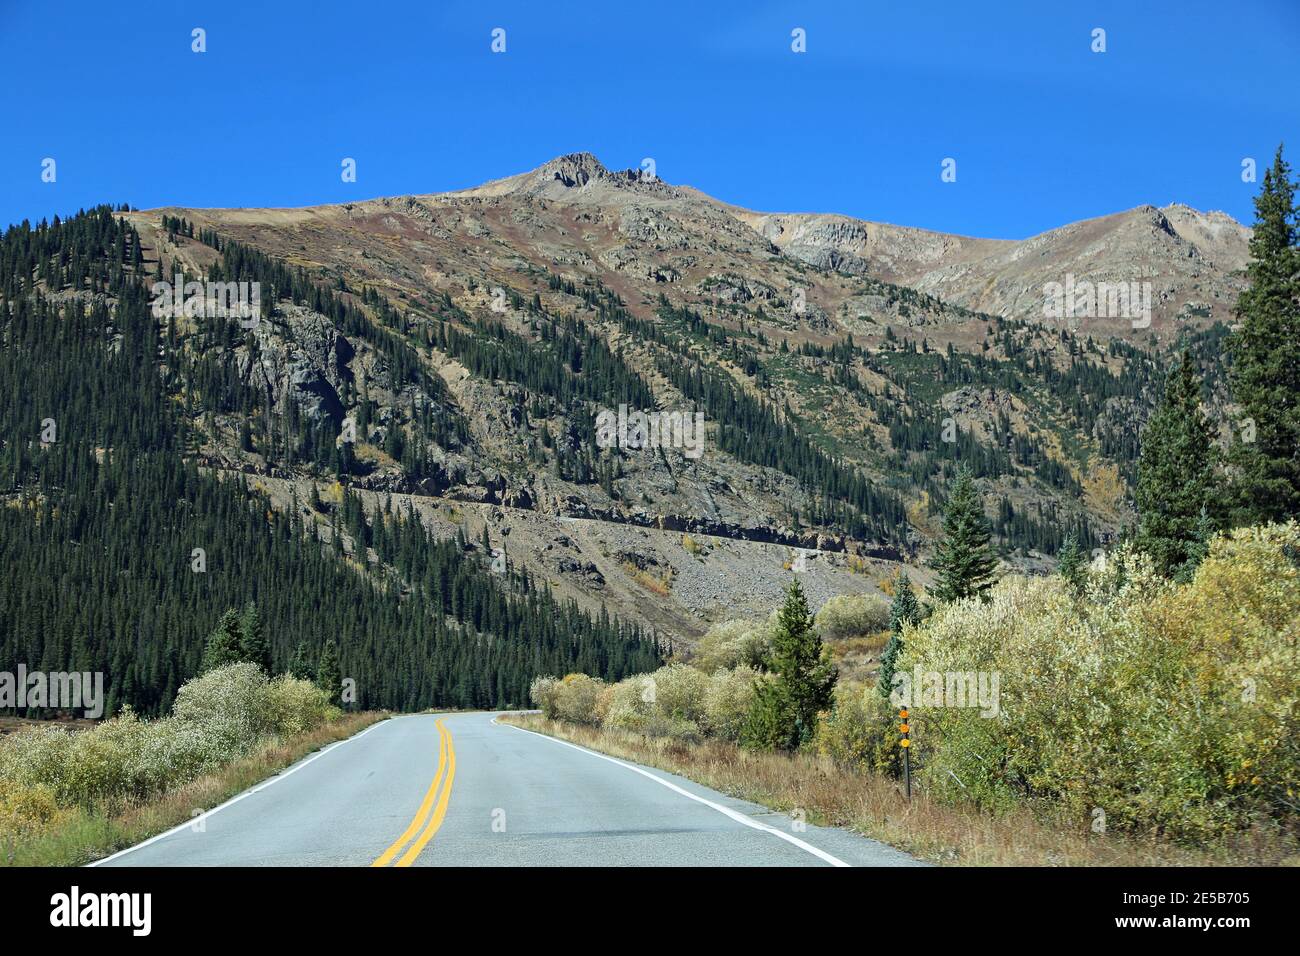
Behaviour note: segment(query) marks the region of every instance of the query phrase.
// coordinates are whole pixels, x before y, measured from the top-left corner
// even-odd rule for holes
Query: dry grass
[[[209,810],[329,744],[352,736],[389,715],[383,711],[350,714],[286,742],[271,744],[248,757],[235,761],[216,772],[144,802],[112,814],[76,809],[63,812],[54,826],[15,845],[0,845],[0,865],[29,866],[79,866],[111,854],[192,819],[196,810]]]
[[[825,644],[830,650],[834,661],[839,671],[841,681],[850,681],[872,684],[876,682],[879,669],[879,658],[890,636],[888,630],[879,633],[843,638],[826,640]]]
[[[657,576],[649,571],[640,569],[634,564],[630,562],[624,562],[623,567],[624,572],[633,580],[647,590],[662,597],[666,597],[670,594],[672,585],[672,572],[670,568],[663,576]]]
[[[1183,848],[1161,840],[1092,834],[1087,823],[1053,826],[1026,812],[996,816],[972,807],[938,803],[917,792],[909,806],[898,782],[884,777],[855,773],[813,755],[752,754],[730,743],[713,740],[693,744],[613,730],[577,726],[544,719],[539,715],[509,715],[500,719],[605,753],[675,773],[730,795],[782,811],[802,809],[811,823],[848,828],[936,864],[980,866],[1141,866],[1300,865],[1296,848],[1283,849],[1264,835],[1243,838],[1236,846],[1217,850]]]

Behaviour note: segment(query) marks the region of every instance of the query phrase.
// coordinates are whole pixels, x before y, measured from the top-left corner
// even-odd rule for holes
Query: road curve
[[[194,821],[98,862],[106,866],[675,866],[811,866],[918,865],[918,861],[893,848],[843,830],[798,824],[789,816],[713,791],[676,775],[611,758],[571,744],[494,721],[494,713],[405,716],[387,720],[307,758],[217,808],[196,808]]]

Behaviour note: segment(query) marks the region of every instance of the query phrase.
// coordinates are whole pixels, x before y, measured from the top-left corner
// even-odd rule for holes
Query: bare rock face
[[[984,387],[967,386],[945,393],[940,400],[940,406],[958,429],[964,432],[972,432],[980,441],[985,443],[993,441],[997,424],[1002,421],[1014,424],[1025,414],[1025,406],[1006,391]]]
[[[277,412],[284,412],[287,403],[294,403],[306,419],[316,425],[329,418],[337,425],[345,415],[339,392],[353,377],[350,365],[356,353],[351,343],[325,317],[299,306],[285,303],[273,318],[264,317],[254,330],[255,350],[243,345],[236,351],[240,377],[251,386],[266,390],[273,398]]]

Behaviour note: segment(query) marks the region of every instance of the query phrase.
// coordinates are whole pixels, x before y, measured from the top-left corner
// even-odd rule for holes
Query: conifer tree
[[[317,686],[327,693],[330,703],[339,705],[341,701],[341,692],[342,676],[336,647],[333,640],[329,640],[325,644],[321,654],[316,672],[316,680]]]
[[[256,603],[250,601],[245,607],[240,622],[240,649],[243,660],[257,664],[269,676],[273,671],[270,645],[265,634],[265,629]]]
[[[1233,521],[1239,525],[1281,521],[1300,514],[1300,339],[1300,229],[1291,172],[1279,146],[1273,165],[1265,172],[1260,194],[1255,199],[1256,215],[1247,270],[1248,287],[1238,297],[1237,312],[1240,324],[1227,346],[1232,362],[1230,381],[1232,394],[1241,411],[1234,434],[1232,453],[1234,502]]]
[[[768,662],[772,677],[757,684],[755,701],[742,732],[742,742],[749,748],[759,750],[792,750],[809,741],[817,729],[818,713],[830,707],[837,674],[829,655],[813,625],[813,618],[801,586],[796,578],[788,588],[785,602],[779,613]]]
[[[309,650],[307,642],[303,641],[298,643],[290,663],[289,672],[291,676],[301,680],[314,680],[314,668],[311,663]]]
[[[240,618],[235,610],[227,610],[222,616],[205,644],[201,670],[204,672],[242,661]]]
[[[1202,514],[1213,503],[1215,452],[1210,424],[1201,411],[1201,386],[1189,352],[1184,351],[1180,364],[1169,377],[1162,401],[1142,432],[1136,498],[1139,520],[1135,544],[1151,556],[1157,569],[1164,575],[1186,577],[1197,565],[1192,552],[1202,533]]]
[[[929,565],[939,573],[934,593],[939,601],[950,602],[977,595],[983,596],[993,584],[992,575],[997,563],[990,549],[991,532],[970,470],[962,465],[950,487],[942,528],[942,538]]]
[[[1072,532],[1067,535],[1058,553],[1058,572],[1076,592],[1081,591],[1085,582],[1085,571],[1083,550],[1079,545],[1076,534]]]
[[[898,661],[904,648],[903,633],[905,626],[918,624],[922,620],[923,612],[906,572],[900,571],[896,581],[890,616],[891,635],[882,654],[878,682],[879,694],[888,700],[893,691],[893,680]]]

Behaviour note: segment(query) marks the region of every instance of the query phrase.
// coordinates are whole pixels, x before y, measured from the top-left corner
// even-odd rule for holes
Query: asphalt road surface
[[[406,716],[387,720],[307,758],[216,808],[196,808],[194,821],[98,862],[108,866],[475,866],[681,866],[826,866],[919,865],[903,852],[844,830],[801,824],[788,815],[718,793],[676,775],[611,758],[571,744],[494,721],[494,713]]]

